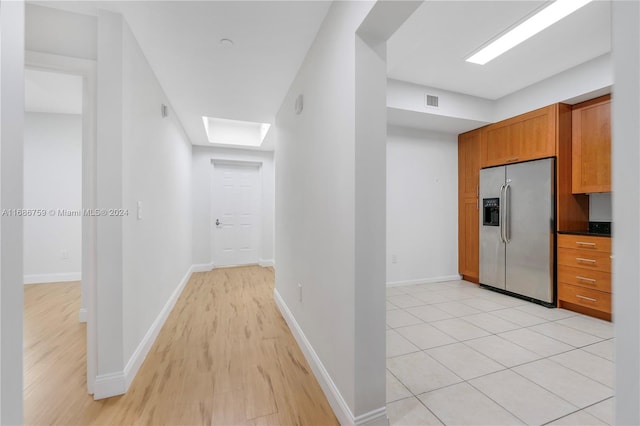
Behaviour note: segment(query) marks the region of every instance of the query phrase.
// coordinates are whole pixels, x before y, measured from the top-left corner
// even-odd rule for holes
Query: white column
[[[122,168],[123,84],[122,79],[123,19],[120,15],[101,10],[98,15],[97,105],[97,205],[98,209],[120,208],[122,204]],[[96,294],[97,376],[94,386],[94,395],[96,399],[125,393],[123,350],[123,239],[121,218],[101,216],[97,220],[97,290]]]
[[[0,191],[0,209],[21,209],[23,205],[23,134],[24,112],[24,1],[0,1]],[[3,215],[0,221],[0,424],[22,424],[23,406],[23,363],[23,222],[21,217]]]
[[[613,230],[613,316],[616,338],[615,348],[616,382],[615,424],[634,425],[640,424],[640,360],[638,356],[640,351],[640,238],[640,148],[640,4],[636,1],[612,1],[612,12],[614,75],[614,87],[612,99],[612,112]]]

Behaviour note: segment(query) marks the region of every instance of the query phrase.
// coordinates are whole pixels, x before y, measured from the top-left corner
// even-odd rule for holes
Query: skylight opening
[[[264,123],[244,121],[202,116],[208,140],[212,144],[251,147],[260,147],[262,144],[271,126],[269,123]]]
[[[465,61],[483,65],[523,42],[579,9],[593,0],[556,0],[548,6],[501,36],[465,60]]]

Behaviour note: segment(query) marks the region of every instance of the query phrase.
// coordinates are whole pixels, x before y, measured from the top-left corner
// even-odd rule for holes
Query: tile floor
[[[612,324],[561,309],[550,309],[485,289],[463,280],[392,288],[387,289],[387,410],[391,425],[543,425],[613,425],[613,329]]]

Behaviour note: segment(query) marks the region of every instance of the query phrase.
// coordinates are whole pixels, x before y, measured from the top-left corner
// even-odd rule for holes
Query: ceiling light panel
[[[556,0],[548,6],[501,36],[465,60],[468,62],[483,65],[538,33],[579,9],[593,0]]]
[[[260,147],[265,138],[271,124],[227,119],[203,116],[203,121],[208,140],[211,144],[251,147]]]

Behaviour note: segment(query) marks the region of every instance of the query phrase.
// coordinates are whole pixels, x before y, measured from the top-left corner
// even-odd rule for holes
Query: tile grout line
[[[415,324],[391,328],[410,343],[419,348],[419,350],[389,358],[387,360],[415,353],[422,352],[456,377],[462,381],[430,390],[417,395],[390,370],[385,369],[412,395],[392,402],[414,397],[433,415],[444,424],[440,418],[420,399],[419,395],[423,395],[463,383],[466,383],[481,394],[488,398],[517,419],[522,420],[516,415],[470,383],[470,381],[503,371],[510,370],[533,385],[553,395],[572,406],[577,407],[559,395],[543,386],[536,383],[514,370],[518,367],[542,360],[548,360],[589,380],[611,389],[608,385],[550,359],[556,356],[577,350],[582,350],[586,353],[597,357],[605,361],[612,361],[602,356],[582,349],[590,346],[613,340],[613,338],[604,338],[564,324],[560,325],[592,337],[599,339],[599,341],[580,346],[576,346],[539,332],[530,328],[540,325],[548,324],[574,317],[580,317],[577,314],[555,319],[544,318],[518,308],[525,305],[512,306],[491,310],[483,310],[463,302],[474,297],[472,297],[431,304],[427,303],[415,306],[400,307],[403,311],[422,322]],[[461,377],[426,351],[451,345],[460,344],[504,368],[466,380]],[[482,353],[466,343],[475,340],[492,336],[496,336],[542,358],[509,367],[487,355]],[[496,333],[475,324],[464,318],[474,315],[487,314],[508,309],[515,309],[527,315],[535,316],[544,322],[525,327],[495,315],[491,315],[497,319],[519,327],[512,330]],[[571,349],[548,355],[544,355],[531,350],[500,335],[500,334],[523,329],[527,329],[541,336],[571,347]],[[423,349],[395,330],[424,324],[429,325],[444,334],[452,338],[455,342]],[[461,340],[432,324],[452,319],[460,319],[472,326],[480,329],[490,334],[487,336],[481,336],[470,339]],[[440,310],[449,315],[453,315],[453,318],[443,319],[432,321],[424,321],[406,310],[423,306],[428,306]],[[460,303],[480,312],[464,315],[455,315],[441,309],[437,305],[441,303]],[[549,423],[578,412],[613,398],[612,396],[584,407],[550,421]],[[405,294],[422,302],[426,302],[405,291]],[[481,299],[497,304],[498,302],[477,296]],[[607,422],[596,416],[591,415],[595,418],[606,423]],[[446,291],[450,289],[442,289],[436,291]],[[459,286],[454,288],[465,288]]]
[[[610,397],[596,403],[590,405],[584,408],[583,410],[587,410],[586,409],[609,400],[612,400],[615,396],[615,395],[611,397]],[[611,424],[609,422],[601,418],[594,414],[589,413],[587,414],[591,414],[594,417],[607,424]]]
[[[612,398],[613,397],[610,397],[590,405],[584,408],[580,408],[577,410],[557,418],[549,421],[541,426],[545,426],[562,419],[564,418],[583,411],[587,408],[605,401]],[[605,421],[592,414],[587,412],[586,414],[587,414],[606,424],[608,424],[609,423]]]
[[[467,382],[470,386],[483,395],[510,414],[520,421],[526,426],[527,422],[505,407],[497,401],[496,401],[480,389],[475,386],[471,383]]]

